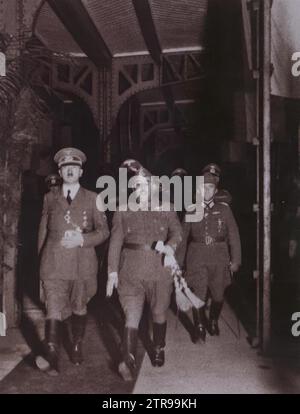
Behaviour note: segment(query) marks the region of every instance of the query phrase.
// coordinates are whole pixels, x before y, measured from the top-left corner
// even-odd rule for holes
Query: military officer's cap
[[[45,182],[46,184],[49,188],[55,186],[60,186],[62,184],[62,180],[60,176],[56,174],[50,174],[45,178]]]
[[[217,187],[218,181],[218,176],[210,173],[211,172],[207,172],[205,173],[204,174],[204,184],[209,184],[207,183],[215,184]]]
[[[145,168],[142,165],[139,161],[132,159],[127,159],[129,160],[125,160],[121,165],[120,168],[127,168],[128,172],[133,176],[138,176],[143,177],[149,179],[151,178],[151,173]]]
[[[134,187],[138,184],[140,184],[151,181],[151,175],[152,175],[147,169],[143,167],[139,161],[132,159],[128,159],[121,164],[120,168],[127,168],[128,172],[131,174],[132,184]]]
[[[171,177],[176,176],[184,176],[188,175],[187,171],[185,169],[181,168],[179,168],[175,169],[171,174]]]
[[[120,169],[121,168],[125,168],[134,175],[138,174],[143,167],[140,162],[134,159],[128,159],[121,163]]]
[[[83,163],[86,162],[86,155],[80,150],[79,149],[70,147],[71,148],[64,148],[60,150],[56,153],[54,157],[54,161],[58,164],[58,168],[61,168],[62,166],[71,165],[77,165],[81,167],[82,167]]]
[[[202,174],[209,173],[218,177],[220,177],[221,171],[220,167],[216,164],[214,163],[210,163],[203,168],[202,173]]]

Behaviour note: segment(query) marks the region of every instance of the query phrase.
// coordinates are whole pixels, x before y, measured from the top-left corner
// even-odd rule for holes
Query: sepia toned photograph
[[[300,394],[300,0],[1,0],[0,11],[0,394],[99,395],[98,407],[134,410],[142,408],[200,408],[204,394]]]

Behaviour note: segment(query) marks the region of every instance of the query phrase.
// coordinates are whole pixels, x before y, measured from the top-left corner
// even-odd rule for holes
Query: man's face
[[[146,179],[142,178],[143,179],[139,179],[135,186],[135,191],[141,203],[146,203],[149,201],[151,194],[150,186],[148,181]]]
[[[216,185],[212,183],[205,183],[204,186],[204,200],[207,201],[208,201],[212,199],[216,191]]]
[[[59,173],[62,178],[64,183],[67,184],[75,184],[79,182],[79,179],[82,175],[83,171],[80,166],[76,165],[65,165],[67,166],[62,166],[59,171]]]

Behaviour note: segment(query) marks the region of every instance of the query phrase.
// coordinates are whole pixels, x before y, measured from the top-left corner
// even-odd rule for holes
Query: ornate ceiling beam
[[[147,47],[153,59],[156,64],[160,64],[160,59],[162,51],[158,36],[152,14],[150,5],[148,0],[133,0],[133,4],[135,9],[136,14],[142,34]]]
[[[80,0],[47,0],[53,10],[85,54],[86,54],[97,67],[111,67],[112,56],[108,48],[84,6]]]

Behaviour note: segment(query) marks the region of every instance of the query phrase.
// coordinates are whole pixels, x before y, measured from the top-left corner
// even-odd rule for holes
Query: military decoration
[[[86,220],[88,220],[87,216],[87,212],[85,211],[83,211],[83,228],[86,229],[88,225],[88,221]]]
[[[219,217],[218,222],[218,233],[220,233],[222,229],[222,223],[223,223],[221,219]]]
[[[71,224],[75,229],[78,232],[82,233],[82,229],[77,224],[72,221],[71,217],[70,210],[67,210],[66,214],[64,216],[64,220],[68,223],[66,224]]]
[[[64,218],[68,225],[69,223],[70,225],[71,219],[70,210],[68,210],[65,215]]]

